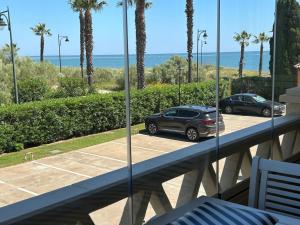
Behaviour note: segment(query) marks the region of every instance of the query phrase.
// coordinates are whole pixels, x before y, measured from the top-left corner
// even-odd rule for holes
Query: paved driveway
[[[18,165],[0,169],[0,207],[10,204],[60,188],[95,176],[100,175],[127,165],[126,146],[126,138],[116,140],[67,153],[33,161]],[[184,137],[175,135],[148,136],[147,134],[139,134],[132,137],[132,144],[133,162],[135,163],[186,147],[195,144],[187,141]],[[224,119],[226,126],[226,130],[224,134],[239,130],[268,120],[266,118],[258,117],[231,115],[224,115]],[[175,197],[170,197],[175,200],[180,186],[180,178],[168,182],[165,186],[166,192]],[[109,213],[102,214],[97,211],[93,217],[95,221],[101,221],[100,225],[117,224],[117,218],[115,223],[108,219],[106,223],[104,218],[108,218],[112,215]],[[120,205],[117,210],[121,213]],[[119,204],[123,205],[124,201]]]

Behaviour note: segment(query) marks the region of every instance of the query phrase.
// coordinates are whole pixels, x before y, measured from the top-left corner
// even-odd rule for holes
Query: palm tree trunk
[[[259,76],[263,75],[262,74],[262,70],[263,58],[263,51],[264,47],[262,42],[261,44],[260,49],[260,54],[259,69]]]
[[[40,42],[41,40],[40,47],[40,62],[43,62],[44,60],[44,37],[45,36],[41,35],[41,39]]]
[[[136,4],[135,18],[136,32],[136,47],[137,67],[137,89],[141,89],[145,88],[144,66],[144,59],[146,47],[146,37],[145,16],[145,0],[138,0]]]
[[[193,39],[193,15],[194,11],[193,6],[193,0],[186,0],[186,8],[187,24],[187,44],[188,62],[188,82],[191,83],[192,81],[192,63]]]
[[[85,38],[86,56],[87,70],[88,84],[91,86],[93,82],[93,40],[92,19],[91,12],[88,10],[86,10],[85,13]]]
[[[85,34],[85,24],[83,12],[84,11],[80,10],[79,18],[80,22],[80,59],[81,75],[83,79],[84,77],[84,71],[83,67],[84,59],[85,43],[84,32]]]
[[[244,57],[244,51],[245,47],[244,44],[241,44],[241,52],[239,66],[239,77],[241,78],[243,75],[243,71]]]

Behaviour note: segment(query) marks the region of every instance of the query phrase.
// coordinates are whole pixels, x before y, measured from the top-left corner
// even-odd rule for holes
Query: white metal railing
[[[300,116],[286,116],[275,119],[273,130],[271,121],[266,122],[235,132],[220,137],[219,151],[216,155],[216,143],[213,139],[133,165],[133,198],[134,208],[133,213],[135,225],[142,225],[149,202],[157,215],[164,214],[173,208],[162,186],[163,183],[176,177],[184,175],[176,207],[184,204],[196,198],[201,184],[204,186],[207,195],[212,195],[216,193],[217,189],[216,173],[212,164],[220,159],[225,159],[224,166],[218,185],[221,191],[229,189],[237,183],[239,172],[242,172],[243,177],[250,177],[252,157],[250,151],[250,147],[258,145],[256,155],[266,158],[270,158],[272,150],[273,159],[282,160],[300,151]],[[118,170],[68,186],[21,202],[0,208],[0,224],[50,224],[61,225],[94,224],[88,214],[92,212],[127,198],[128,194],[128,171],[126,167]],[[120,224],[128,224],[127,205],[125,207]],[[278,140],[280,135],[284,135],[282,141]]]

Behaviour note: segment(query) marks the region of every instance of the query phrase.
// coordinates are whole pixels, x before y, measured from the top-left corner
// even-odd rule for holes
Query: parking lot
[[[57,155],[42,159],[28,162],[18,165],[0,169],[0,207],[10,204],[60,188],[92,177],[106,173],[113,170],[118,169],[127,165],[126,144],[126,138],[120,139],[82,149],[63,154]],[[152,136],[143,133],[132,136],[132,146],[133,162],[135,163],[186,147],[195,144],[190,142],[186,141],[185,137],[173,135],[164,135]],[[268,120],[268,118],[248,116],[230,115],[224,115],[226,130],[224,134],[239,130]],[[166,189],[175,194],[179,191],[180,183],[172,181]],[[101,215],[95,215],[96,221]],[[103,220],[102,214],[102,224],[106,224]]]

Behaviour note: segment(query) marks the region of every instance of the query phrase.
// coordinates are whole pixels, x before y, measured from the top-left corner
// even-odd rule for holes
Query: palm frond
[[[90,0],[83,0],[82,8],[86,10],[93,10],[97,11],[102,10],[105,5],[107,5],[107,2],[106,1]]]
[[[133,6],[134,3],[135,5],[135,0],[127,0],[128,7],[129,6]],[[119,1],[117,4],[117,7],[123,6],[123,1]],[[134,1],[134,2],[133,3],[133,1]]]
[[[73,11],[78,12],[83,9],[84,4],[84,0],[69,0],[69,3]]]
[[[145,8],[148,9],[152,7],[153,3],[151,2],[147,2],[149,1],[145,2]]]
[[[254,37],[253,43],[257,44],[265,42],[268,42],[270,39],[270,37],[265,34],[267,33],[263,32],[256,36],[257,35],[252,36]]]
[[[50,36],[52,35],[50,31],[51,30],[46,28],[46,24],[42,23],[37,24],[35,27],[33,27],[29,28],[37,35],[40,36],[45,35]]]
[[[235,33],[234,37],[233,38],[234,40],[238,42],[242,45],[242,44],[246,46],[250,45],[249,44],[249,41],[252,36],[253,35],[245,31],[240,32],[242,33]]]
[[[260,39],[255,35],[254,36],[253,35],[254,39],[252,42],[255,44],[256,44],[260,43]]]
[[[239,33],[235,33],[234,37],[232,38],[236,41],[239,42],[241,39],[241,35]]]
[[[127,0],[128,6],[132,6],[137,3],[138,0]],[[146,1],[145,4],[145,8],[147,9],[152,8],[150,7],[154,4],[152,2]],[[123,5],[123,1],[121,1],[117,3],[117,7],[119,7]]]

